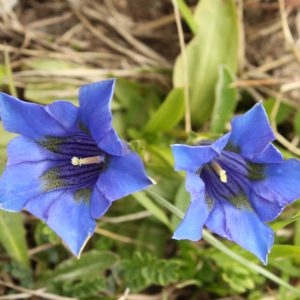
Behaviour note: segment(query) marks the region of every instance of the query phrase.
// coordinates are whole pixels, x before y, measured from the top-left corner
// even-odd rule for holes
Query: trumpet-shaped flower
[[[112,79],[87,85],[81,87],[79,93],[79,108],[66,101],[56,101],[46,106],[25,102],[3,93],[0,94],[0,114],[5,129],[20,135],[12,140],[8,146],[8,160],[6,168],[0,180],[0,209],[15,212],[25,209],[42,220],[58,234],[74,254],[79,256],[85,244],[94,232],[97,219],[104,215],[114,201],[136,191],[144,189],[152,183],[146,175],[143,164],[138,155],[130,150],[124,141],[120,139],[112,126],[112,118],[110,107],[115,81]]]
[[[267,256],[270,251],[274,241],[273,231],[265,223],[273,220],[279,215],[286,205],[300,197],[300,162],[295,159],[284,160],[281,154],[271,143],[275,138],[262,105],[258,103],[246,113],[233,119],[232,124],[232,130],[219,139],[213,142],[206,142],[197,146],[192,146],[176,144],[171,146],[175,160],[175,170],[186,170],[186,188],[191,196],[191,202],[183,220],[175,231],[173,238],[178,239],[188,239],[194,241],[201,239],[204,225],[213,232],[238,244],[254,254],[263,262],[267,263]]]

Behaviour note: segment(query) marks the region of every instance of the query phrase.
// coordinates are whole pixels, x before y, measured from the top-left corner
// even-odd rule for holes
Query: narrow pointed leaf
[[[174,89],[170,92],[165,100],[145,126],[144,131],[150,133],[155,133],[164,131],[172,129],[182,118],[184,113],[184,103],[183,88],[178,88]]]
[[[188,61],[187,68],[190,89],[192,122],[195,124],[201,124],[209,118],[213,108],[214,100],[215,85],[218,77],[218,69],[221,64],[227,65],[230,70],[235,73],[237,67],[238,57],[238,48],[239,44],[238,39],[238,22],[235,4],[233,0],[224,1],[222,0],[201,0],[196,8],[194,16],[197,26],[196,34],[192,40],[187,46],[187,59]],[[183,87],[184,83],[182,60],[181,54],[177,59],[175,64],[173,76],[173,82],[175,87]]]
[[[216,87],[214,108],[213,109],[211,123],[211,129],[213,133],[220,133],[224,132],[225,127],[226,123],[230,121],[237,103],[237,92],[235,88],[230,86],[234,79],[232,72],[224,65],[220,65],[219,70],[219,75]]]

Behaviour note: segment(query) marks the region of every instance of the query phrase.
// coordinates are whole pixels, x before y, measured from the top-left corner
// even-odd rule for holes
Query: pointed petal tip
[[[243,114],[235,117],[231,122],[232,127],[229,142],[239,149],[239,153],[246,158],[251,160],[258,156],[261,153],[274,141],[275,137],[273,130],[270,123],[266,112],[261,102],[254,105],[253,107]]]
[[[92,234],[89,234],[86,239],[82,244],[81,247],[74,249],[72,249],[67,246],[70,250],[73,255],[79,260],[81,256],[82,252],[89,240],[92,236]]]
[[[200,230],[200,234],[194,235],[195,234],[189,235],[189,234],[185,232],[181,232],[180,230],[176,230],[172,236],[172,239],[179,240],[188,240],[193,242],[197,242],[197,241],[201,240],[202,236],[201,232]]]
[[[110,156],[109,166],[106,171],[101,173],[99,177],[97,186],[103,195],[110,201],[114,201],[124,197],[135,192],[143,190],[153,184],[149,177],[147,175],[143,163],[142,159],[134,152],[130,152],[129,154],[122,157],[114,156]]]
[[[112,91],[113,91],[115,86],[116,80],[116,78],[110,78],[108,79],[107,79],[99,81],[86,84],[83,85],[79,87],[79,94],[84,91],[98,89],[96,90],[103,89],[109,89]]]
[[[149,179],[149,186],[152,185],[156,185],[157,183],[154,179],[148,176],[147,177],[148,181]]]

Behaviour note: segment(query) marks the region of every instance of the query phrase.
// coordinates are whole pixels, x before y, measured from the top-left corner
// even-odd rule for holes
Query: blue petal
[[[8,146],[8,164],[3,174],[0,179],[0,208],[10,211],[20,211],[29,199],[43,193],[43,188],[40,178],[47,170],[53,166],[52,158],[53,154],[50,154],[35,143],[23,137],[17,137],[10,142]]]
[[[216,157],[218,156],[226,145],[230,136],[231,135],[227,134],[222,137],[210,145],[200,146],[191,146],[179,144],[175,144],[171,146],[173,154],[175,161],[175,170],[184,170],[192,172],[195,172],[205,164],[212,161]]]
[[[93,138],[100,148],[104,150],[104,147],[113,149],[113,153],[109,152],[110,154],[117,155],[122,155],[124,145],[112,128],[112,116],[110,108],[110,103],[113,95],[115,80],[111,79],[87,85],[81,86],[79,93],[79,101],[80,105],[79,110],[79,117],[81,121],[87,128]],[[105,145],[106,141],[104,140],[110,140],[106,143],[113,143],[113,145]]]
[[[266,147],[262,152],[256,155],[251,158],[251,161],[255,163],[279,163],[283,161],[283,157],[279,150],[274,146],[275,145],[270,144],[266,146]]]
[[[115,156],[111,156],[109,160],[107,165],[107,169],[100,174],[97,184],[97,186],[104,196],[104,197],[110,201],[113,201],[126,196],[134,192],[144,189],[153,183],[149,179],[146,175],[143,164],[141,160],[137,154],[132,152],[122,157]]]
[[[285,206],[295,200],[300,198],[300,190],[299,186],[300,178],[300,161],[296,159],[290,159],[278,164],[270,164],[265,166],[265,171],[266,177],[264,180],[257,182],[253,182],[251,185],[252,193],[251,198],[251,202],[257,213],[263,221],[270,221],[276,218],[281,212]]]
[[[66,101],[56,101],[45,107],[46,112],[54,119],[64,128],[66,132],[71,132],[78,131],[78,108],[71,103]]]
[[[90,211],[92,218],[97,219],[104,215],[112,204],[112,202],[106,199],[101,191],[99,190],[98,185],[99,185],[103,184],[99,181],[98,181],[94,188],[93,192],[91,196],[90,203]]]
[[[54,230],[62,239],[70,249],[73,254],[79,257],[83,248],[90,237],[91,237],[95,230],[96,224],[95,220],[91,217],[90,212],[89,203],[84,201],[75,201],[73,193],[70,191],[61,191],[61,193],[59,201],[55,201],[48,209],[48,217],[46,222],[48,226]]]
[[[55,190],[57,191],[46,192],[48,193],[43,193],[35,197],[30,198],[25,205],[24,208],[26,210],[38,218],[46,222],[48,218],[49,214],[49,210],[52,204],[56,201],[62,201],[61,196],[63,192],[60,189],[59,191]]]
[[[3,93],[0,93],[0,104],[1,116],[4,126],[7,131],[14,132],[24,136],[35,140],[39,140],[45,136],[62,136],[68,134],[69,130],[63,126],[71,119],[72,121],[74,117],[74,109],[70,109],[70,105],[67,105],[62,102],[52,105],[47,108],[41,105],[25,102]],[[59,118],[54,118],[58,111],[57,107],[61,108],[59,115],[65,115],[65,121],[59,121]]]
[[[259,103],[243,115],[238,117],[234,118],[232,122],[232,129],[231,133],[230,142],[233,146],[238,148],[240,154],[249,159],[255,158],[259,153],[263,152],[270,142],[274,140],[275,138],[270,125],[265,111],[261,103]]]
[[[273,220],[278,217],[285,207],[286,205],[280,201],[281,199],[281,195],[278,195],[272,190],[265,189],[258,193],[254,190],[257,188],[252,188],[247,194],[249,198],[249,200],[256,213],[263,222],[269,222]],[[251,183],[252,187],[256,185]]]
[[[200,198],[203,196],[204,184],[204,183],[198,174],[191,172],[186,172],[186,190],[190,193],[192,198]]]
[[[111,130],[107,132],[103,138],[97,143],[98,147],[107,153],[113,155],[122,156],[128,153],[130,151],[129,150],[125,142],[120,139],[117,134],[112,128]]]
[[[267,262],[267,256],[271,249],[274,241],[274,235],[272,230],[262,222],[252,209],[244,208],[238,208],[227,201],[222,199],[218,199],[206,222],[206,226],[213,232],[240,245],[242,247],[256,255],[265,265]]]
[[[203,165],[213,160],[219,154],[210,146],[193,146],[177,144],[171,145],[173,154],[175,161],[175,170],[179,171],[182,170],[186,171],[195,172]]]
[[[0,180],[0,208],[4,210],[16,212],[22,210],[25,204],[30,198],[35,196],[43,192],[43,190],[39,178],[49,167],[48,162],[39,162],[34,164],[30,163],[23,163],[18,165],[14,165],[7,167],[5,171],[4,171]]]
[[[19,136],[9,142],[7,149],[8,159],[7,165],[9,166],[15,164],[24,163],[24,162],[28,163],[32,162],[33,163],[41,161],[53,161],[58,160],[61,156],[47,150],[38,144],[31,140],[25,137]]]
[[[192,194],[197,195],[197,197],[192,197],[190,205],[183,219],[177,228],[174,233],[173,238],[178,240],[185,239],[194,241],[198,241],[202,236],[202,230],[205,222],[212,208],[212,206],[206,201],[205,196],[205,192],[204,183],[200,180],[199,176],[189,173],[187,176],[187,181],[186,185],[190,191],[193,190]]]

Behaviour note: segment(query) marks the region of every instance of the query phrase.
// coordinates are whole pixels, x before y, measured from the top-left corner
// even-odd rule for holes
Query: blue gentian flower
[[[213,142],[205,142],[197,146],[182,145],[178,144],[172,145],[172,149],[175,160],[175,170],[186,170],[186,188],[191,196],[191,202],[183,220],[175,231],[173,238],[178,239],[188,239],[194,241],[201,239],[204,225],[213,232],[229,240],[233,241],[254,254],[265,264],[274,241],[273,231],[265,223],[273,220],[279,215],[286,205],[300,197],[300,162],[295,159],[284,160],[281,154],[271,143],[275,138],[269,123],[263,106],[259,103],[243,115],[232,119],[232,130],[219,139]]]
[[[112,118],[110,107],[115,81],[112,79],[87,85],[81,87],[79,93],[79,108],[66,101],[56,101],[46,106],[25,102],[3,93],[0,94],[0,106],[1,118],[6,130],[20,135],[12,140],[8,146],[8,160],[6,168],[0,180],[0,209],[15,212],[25,209],[42,220],[58,234],[75,255],[79,256],[85,244],[94,232],[96,225],[96,219],[100,218],[105,213],[115,200],[147,187],[152,183],[146,175],[143,164],[138,155],[130,150],[124,141],[120,139],[112,126]]]

